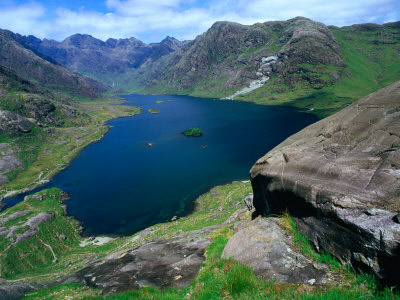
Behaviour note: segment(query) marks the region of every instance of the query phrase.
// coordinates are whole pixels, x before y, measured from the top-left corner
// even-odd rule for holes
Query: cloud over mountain
[[[224,0],[220,1],[212,0],[205,1],[193,0],[150,0],[146,1],[132,0],[106,0],[99,5],[98,1],[85,1],[83,6],[77,5],[75,1],[58,0],[56,4],[49,0],[42,0],[34,2],[28,1],[5,0],[0,5],[0,27],[27,35],[32,34],[42,38],[61,40],[68,36],[78,32],[89,34],[104,40],[109,37],[120,38],[135,36],[147,42],[158,41],[167,35],[172,35],[180,39],[192,39],[198,34],[202,33],[216,21],[224,20],[248,24],[273,20],[284,20],[297,16],[304,16],[323,23],[341,26],[368,22],[383,23],[400,19],[400,7],[397,0],[342,0],[332,1],[308,0],[294,1],[286,0],[276,1],[254,0]]]

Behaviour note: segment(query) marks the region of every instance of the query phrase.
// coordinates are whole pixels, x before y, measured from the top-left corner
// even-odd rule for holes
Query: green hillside
[[[261,104],[273,105],[278,104],[290,105],[307,109],[312,109],[322,117],[329,115],[364,96],[400,79],[400,30],[399,23],[388,23],[383,26],[377,25],[357,25],[340,28],[330,27],[341,48],[341,55],[347,66],[341,70],[341,77],[334,83],[317,89],[309,87],[308,81],[300,81],[293,87],[286,85],[281,78],[272,76],[270,80],[263,87],[243,96],[238,98],[239,100],[252,101]],[[339,70],[333,66],[313,65],[303,65],[304,68],[322,77]]]

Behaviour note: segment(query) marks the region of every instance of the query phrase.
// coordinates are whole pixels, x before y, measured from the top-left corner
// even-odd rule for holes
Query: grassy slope
[[[251,193],[251,187],[249,183],[236,182],[232,184],[216,187],[207,193],[197,199],[196,204],[195,212],[189,216],[181,218],[173,222],[154,225],[151,229],[144,234],[138,233],[132,236],[116,239],[102,246],[90,245],[81,248],[78,243],[71,244],[68,252],[62,252],[57,255],[57,261],[54,265],[50,260],[43,262],[32,260],[29,256],[25,258],[18,263],[19,267],[14,267],[14,272],[2,270],[0,276],[9,280],[25,281],[24,278],[35,278],[36,281],[52,281],[58,276],[62,276],[72,272],[90,261],[93,261],[110,253],[138,246],[144,241],[155,238],[168,238],[177,235],[177,233],[190,231],[199,229],[209,226],[223,223],[237,208],[236,207],[244,197]],[[61,192],[55,188],[34,194],[37,195],[43,194],[45,200],[41,201],[37,201],[34,196],[0,213],[0,217],[6,217],[17,211],[27,210],[27,208],[36,212],[54,210],[59,211],[60,207],[59,203]],[[13,260],[15,256],[9,259],[9,255],[14,255],[15,251],[4,253],[0,260],[0,264],[3,265],[5,261]],[[10,222],[3,225],[9,228],[18,222],[21,223],[35,214],[31,214],[19,220]],[[0,236],[0,249],[6,249],[10,243],[4,236]],[[58,214],[61,221],[66,224],[73,224],[71,218]],[[67,237],[66,241],[76,241],[76,237],[71,236],[64,232]],[[32,247],[36,246],[36,241],[29,240],[28,242],[33,242]],[[48,244],[52,246],[54,241],[48,241]],[[217,208],[223,208],[222,212]]]
[[[103,246],[79,246],[80,239],[75,221],[62,215],[57,205],[57,190],[50,190],[51,198],[39,204],[28,200],[6,211],[7,215],[16,210],[26,209],[26,205],[34,208],[35,212],[52,210],[57,217],[51,223],[40,225],[38,237],[18,246],[16,251],[3,251],[8,247],[0,236],[1,259],[3,267],[2,276],[19,282],[30,281],[34,278],[38,281],[54,280],[57,276],[63,276],[107,254],[139,245],[142,241],[156,237],[171,237],[182,231],[188,231],[222,223],[237,208],[232,204],[251,192],[250,186],[241,182],[215,188],[219,196],[208,193],[197,200],[197,211],[191,215],[174,222],[156,225],[143,236],[139,234],[129,237],[117,239]],[[357,277],[340,266],[330,256],[317,254],[309,243],[299,234],[291,221],[287,219],[287,230],[295,235],[295,242],[300,250],[307,255],[319,261],[330,263],[337,271],[344,273],[350,285],[327,289],[308,289],[304,287],[277,284],[258,280],[250,270],[230,260],[219,259],[221,252],[228,239],[233,233],[229,225],[214,235],[214,242],[208,249],[206,262],[198,277],[188,289],[161,291],[148,288],[109,297],[111,299],[129,299],[133,297],[149,299],[179,299],[185,297],[197,299],[224,298],[262,298],[335,299],[364,297],[368,299],[392,299],[397,296],[387,290],[378,293],[374,281],[367,277]],[[287,104],[304,108],[313,108],[315,112],[322,116],[335,112],[347,104],[400,78],[399,44],[387,44],[377,45],[371,42],[382,33],[374,32],[352,32],[347,28],[333,30],[342,48],[344,58],[349,68],[335,84],[316,90],[300,85],[292,89],[284,85],[279,78],[273,78],[263,87],[241,98],[241,100],[252,101],[262,104]],[[133,113],[126,107],[121,110],[99,101],[94,105],[83,102],[80,107],[93,117],[94,122],[84,128],[63,128],[57,129],[56,139],[62,143],[50,144],[46,150],[43,146],[46,136],[33,134],[33,138],[37,137],[38,151],[35,160],[6,189],[11,190],[22,188],[46,172],[41,178],[59,170],[87,144],[101,137],[107,129],[103,123],[110,118]],[[63,285],[33,293],[29,296],[33,299],[58,299],[68,295],[80,298],[84,296],[99,296],[99,290],[85,289],[78,285]],[[322,77],[334,70],[329,67],[303,65]],[[71,142],[71,137],[78,133],[82,134],[82,129],[86,131],[81,143]],[[66,233],[68,243],[61,245],[59,239],[54,238],[61,232]],[[43,246],[43,241],[56,250],[57,262],[53,263],[53,257],[48,248]],[[33,255],[24,256],[33,249],[40,250]],[[390,35],[395,29],[385,28],[386,33]],[[201,95],[196,92],[186,91],[190,94]],[[225,209],[221,212],[217,211],[218,206]],[[33,139],[28,144],[36,144]]]
[[[77,105],[77,109],[82,112],[82,124],[70,124],[67,119],[63,126],[59,127],[52,127],[50,133],[38,127],[34,128],[31,133],[16,137],[12,137],[6,134],[0,135],[0,142],[4,142],[11,143],[20,149],[19,158],[26,163],[24,169],[7,174],[11,182],[0,187],[0,196],[9,195],[15,191],[19,191],[27,188],[30,189],[48,180],[67,165],[84,147],[98,140],[108,131],[109,127],[105,125],[106,121],[119,117],[133,115],[139,113],[140,109],[128,106],[116,105],[122,103],[122,101],[106,99],[94,101],[88,101],[84,99],[75,99],[80,101]],[[18,95],[20,93],[12,93]]]
[[[351,27],[331,29],[339,43],[342,52],[342,56],[348,67],[343,71],[340,79],[333,84],[316,90],[300,83],[293,88],[284,85],[281,79],[272,77],[264,86],[237,99],[239,100],[252,101],[260,104],[275,105],[289,105],[306,109],[311,109],[322,118],[338,111],[358,99],[400,79],[400,46],[398,42],[399,30],[385,26],[378,29],[367,31],[353,31]],[[308,66],[303,66],[312,70],[323,77],[333,71],[340,71],[330,66]],[[394,43],[385,43],[388,40]],[[384,41],[381,44],[375,41]]]
[[[62,216],[64,215],[63,210],[59,203],[62,198],[62,192],[54,187],[41,194],[45,195],[42,201],[41,198],[30,197],[18,205],[7,210],[5,215],[9,216],[15,212],[29,210],[29,214],[16,220],[10,221],[3,225],[9,228],[16,226],[21,226],[18,230],[19,233],[25,232],[28,228],[22,226],[26,221],[41,212],[51,213],[55,216],[50,222],[40,224],[38,234],[29,240],[21,242],[11,245],[11,241],[4,236],[0,237],[0,272],[3,277],[12,277],[20,273],[28,272],[34,268],[37,273],[41,273],[41,269],[50,264],[58,256],[68,252],[79,245],[80,237],[77,222],[71,218]],[[66,240],[60,238],[60,235],[66,235]],[[50,245],[51,250],[47,245]]]
[[[239,299],[353,299],[357,298],[368,299],[394,299],[398,296],[389,289],[380,290],[372,277],[366,276],[357,276],[326,254],[318,254],[311,245],[298,231],[294,223],[288,215],[282,216],[287,232],[294,236],[294,247],[316,261],[329,264],[333,272],[337,272],[343,278],[333,286],[314,287],[294,284],[279,284],[272,281],[264,281],[257,278],[251,270],[231,259],[221,259],[221,254],[226,243],[234,233],[232,224],[227,224],[211,234],[213,242],[207,249],[205,262],[197,277],[188,288],[180,289],[169,289],[161,291],[153,288],[143,288],[137,291],[130,291],[115,295],[101,296],[99,290],[88,288],[84,288],[78,284],[64,284],[30,293],[26,299],[62,299],[70,297],[74,299]],[[89,254],[93,257],[101,257],[107,254],[138,245],[142,242],[156,237],[167,238],[182,232],[200,229],[210,225],[222,224],[235,210],[238,203],[252,191],[249,183],[236,182],[231,184],[216,187],[196,200],[196,211],[191,215],[175,221],[156,225],[150,228],[143,234],[139,233],[129,237],[117,239],[103,246],[74,247],[69,253],[60,254],[59,261],[55,264],[51,263],[44,267],[51,275],[44,278],[48,280],[57,275],[65,274],[74,270],[82,264],[74,262],[84,260]],[[20,273],[18,277],[29,275],[41,280],[45,277],[37,277],[38,273],[37,269],[32,269],[30,273]],[[67,271],[63,270],[63,266],[67,260],[72,262]],[[219,206],[225,209],[219,211]]]
[[[186,74],[182,74],[176,80],[174,85],[164,79],[169,77],[171,70],[166,66],[172,66],[176,64],[180,64],[187,59],[188,54],[186,53],[176,61],[177,58],[172,55],[162,57],[156,64],[145,65],[145,67],[138,70],[134,70],[129,73],[111,75],[107,82],[114,79],[117,86],[130,93],[169,94],[184,95],[188,95],[196,97],[215,98],[222,98],[233,94],[241,88],[237,88],[227,89],[226,84],[229,80],[230,73],[225,70],[233,70],[248,69],[249,65],[238,61],[245,61],[249,62],[268,53],[272,54],[278,52],[281,46],[279,43],[279,34],[269,27],[262,24],[258,24],[259,30],[263,30],[269,37],[268,42],[249,46],[241,43],[233,53],[222,53],[214,57],[210,64],[206,73],[196,73],[196,71],[191,71]],[[193,89],[181,88],[181,81],[185,81],[188,77],[195,77],[196,83]],[[151,87],[144,87],[141,81],[148,82],[161,73],[166,73],[156,82],[152,82]],[[204,52],[210,51],[205,44],[198,47]]]
[[[212,225],[222,224],[242,204],[242,199],[251,192],[250,183],[236,182],[231,184],[216,187],[197,199],[195,211],[190,215],[169,223],[158,224],[132,236],[116,239],[102,246],[90,245],[81,248],[78,224],[71,218],[63,215],[60,201],[63,192],[55,188],[37,193],[43,195],[43,200],[39,202],[37,194],[12,208],[6,210],[3,214],[8,216],[17,211],[29,209],[31,214],[5,224],[8,228],[23,223],[29,218],[42,211],[54,213],[55,217],[51,222],[39,224],[39,234],[27,241],[19,243],[5,251],[11,242],[0,236],[2,277],[10,283],[51,281],[75,271],[85,265],[111,253],[138,246],[145,241],[155,238],[169,238],[181,233],[199,229]],[[366,299],[395,299],[396,295],[388,289],[380,291],[372,277],[364,276],[357,276],[341,265],[329,255],[316,253],[306,239],[300,235],[290,217],[283,216],[286,230],[294,236],[294,247],[316,261],[328,263],[332,270],[340,274],[343,280],[337,282],[337,286],[315,287],[287,284],[278,284],[272,281],[259,280],[250,269],[230,259],[221,259],[220,256],[227,241],[234,233],[232,224],[226,224],[211,235],[213,242],[207,249],[205,262],[199,274],[189,287],[182,289],[170,289],[161,291],[153,288],[144,288],[137,291],[130,291],[117,295],[108,295],[105,299],[184,299],[277,299],[353,299],[359,297]],[[70,297],[74,299],[103,299],[99,290],[83,287],[78,284],[64,284],[30,293],[27,299],[62,299]],[[65,240],[59,238],[62,233],[66,236]],[[44,243],[52,247],[53,254]]]
[[[347,69],[330,65],[313,65],[305,64],[301,66],[305,72],[297,74],[298,80],[293,86],[287,85],[281,77],[271,76],[270,80],[262,87],[244,95],[237,97],[237,100],[249,101],[265,105],[288,105],[311,111],[322,118],[332,114],[364,96],[400,79],[400,56],[399,29],[385,26],[369,30],[356,30],[351,27],[331,28],[341,48],[343,58],[347,65]],[[233,94],[237,90],[227,90],[223,87],[228,79],[218,74],[218,70],[212,70],[217,73],[212,76],[212,80],[202,81],[192,89],[179,89],[160,81],[154,88],[146,89],[138,84],[140,78],[135,80],[135,75],[131,76],[130,80],[125,80],[123,88],[130,92],[149,93],[167,93],[187,95],[202,97],[221,98]],[[251,49],[243,52],[242,56],[251,56],[267,49],[280,50],[274,48],[277,44],[273,40],[267,48],[257,49]],[[233,66],[235,62],[228,56],[224,64]],[[341,74],[340,79],[334,82],[331,73]]]

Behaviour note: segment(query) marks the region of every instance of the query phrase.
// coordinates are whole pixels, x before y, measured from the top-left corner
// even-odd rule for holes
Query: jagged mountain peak
[[[101,92],[106,90],[106,86],[88,77],[85,77],[73,72],[62,66],[55,64],[44,55],[34,48],[35,45],[29,43],[27,38],[13,33],[9,31],[0,30],[0,65],[11,71],[17,76],[23,79],[36,82],[50,89],[59,90],[80,96],[93,97],[99,96]],[[31,37],[29,40],[37,41]]]
[[[167,37],[163,39],[160,43],[162,45],[164,45],[174,50],[176,50],[180,49],[184,46],[185,42],[180,41],[177,39],[173,37],[167,36]]]
[[[86,34],[80,34],[78,33],[68,37],[63,41],[61,43],[62,45],[67,46],[73,46],[81,49],[86,48],[94,48],[103,47],[107,44],[106,43],[98,39],[97,39],[90,35]]]

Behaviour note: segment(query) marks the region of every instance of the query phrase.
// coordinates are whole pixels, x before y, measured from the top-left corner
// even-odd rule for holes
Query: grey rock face
[[[324,24],[312,21],[303,17],[298,17],[287,21],[289,24],[285,30],[281,35],[281,41],[287,41],[278,54],[279,57],[276,66],[276,72],[281,75],[284,81],[295,82],[297,77],[292,75],[303,71],[300,65],[304,63],[311,64],[318,64],[331,65],[345,67],[346,65],[341,57],[340,47],[332,33]],[[336,81],[332,77],[329,81]],[[307,79],[313,81],[312,77]],[[317,81],[321,81],[320,77]]]
[[[129,71],[138,67],[148,60],[156,60],[161,57],[183,47],[185,43],[171,37],[167,37],[159,43],[146,44],[136,38],[122,39],[109,39],[105,42],[85,34],[76,34],[67,38],[61,42],[46,39],[42,40],[35,38],[16,35],[14,37],[16,40],[33,49],[50,57],[59,63],[82,73],[88,73],[93,75],[106,74],[121,73]]]
[[[0,236],[4,235],[8,232],[8,228],[6,227],[0,227]]]
[[[37,229],[40,223],[49,222],[54,216],[53,214],[49,214],[44,212],[42,212],[37,215],[27,220],[27,222],[22,226],[28,226],[32,229]]]
[[[25,216],[32,212],[28,210],[22,210],[24,211],[19,211],[14,213],[7,217],[0,216],[0,225],[4,224],[10,221],[12,221]]]
[[[227,258],[231,257],[239,262],[252,268],[257,276],[267,280],[273,279],[280,283],[322,284],[327,283],[330,279],[326,271],[330,268],[326,267],[318,269],[314,267],[313,261],[294,251],[291,247],[291,241],[279,225],[280,220],[277,218],[259,218],[249,223],[238,226],[239,231],[229,240],[223,252],[222,257]]]
[[[8,172],[11,171],[16,170],[22,167],[24,164],[19,158],[13,155],[8,155],[0,158],[0,170],[4,172]]]
[[[0,110],[0,133],[7,132],[25,132],[23,133],[30,132],[30,131],[32,127],[32,123],[27,120],[28,119],[23,118],[19,115],[9,111],[5,110]]]
[[[8,178],[6,174],[11,171],[22,169],[24,165],[24,162],[18,158],[18,156],[19,148],[12,143],[0,143],[0,185],[2,185],[8,183]]]
[[[13,285],[0,285],[0,299],[5,300],[15,300],[23,298],[25,294],[26,294],[33,291],[38,289],[38,287],[32,285],[26,284],[15,284]]]
[[[204,254],[206,246],[211,242],[207,239],[200,239],[194,240],[189,237],[185,238],[177,238],[166,240],[154,240],[143,245],[138,248],[123,252],[111,255],[61,280],[62,283],[78,283],[103,289],[103,293],[115,292],[119,292],[130,289],[136,289],[147,286],[152,286],[160,288],[173,287],[181,288],[189,285],[196,275],[199,270],[204,259]]]
[[[24,224],[16,226],[12,226],[9,231],[6,227],[0,228],[0,235],[3,235],[8,232],[6,239],[14,239],[17,231],[21,228],[28,226],[30,228],[24,232],[17,235],[13,244],[14,245],[19,242],[27,240],[34,236],[38,233],[38,227],[41,223],[48,222],[55,216],[48,213],[42,212],[28,219]],[[26,210],[24,211],[20,211],[15,213],[8,217],[0,218],[0,224],[4,224],[9,221],[14,220],[27,215],[32,212]],[[6,228],[3,231],[2,228]]]
[[[0,185],[1,185],[5,184],[9,182],[8,179],[9,178],[5,175],[1,173],[0,174]]]
[[[389,86],[360,100],[338,113],[316,123],[290,137],[257,161],[251,170],[251,174],[256,214],[279,213],[287,208],[295,218],[299,228],[314,244],[316,248],[326,250],[344,263],[350,264],[358,271],[371,271],[379,278],[392,284],[399,283],[397,268],[400,264],[400,225],[394,221],[400,207],[400,81]]]

